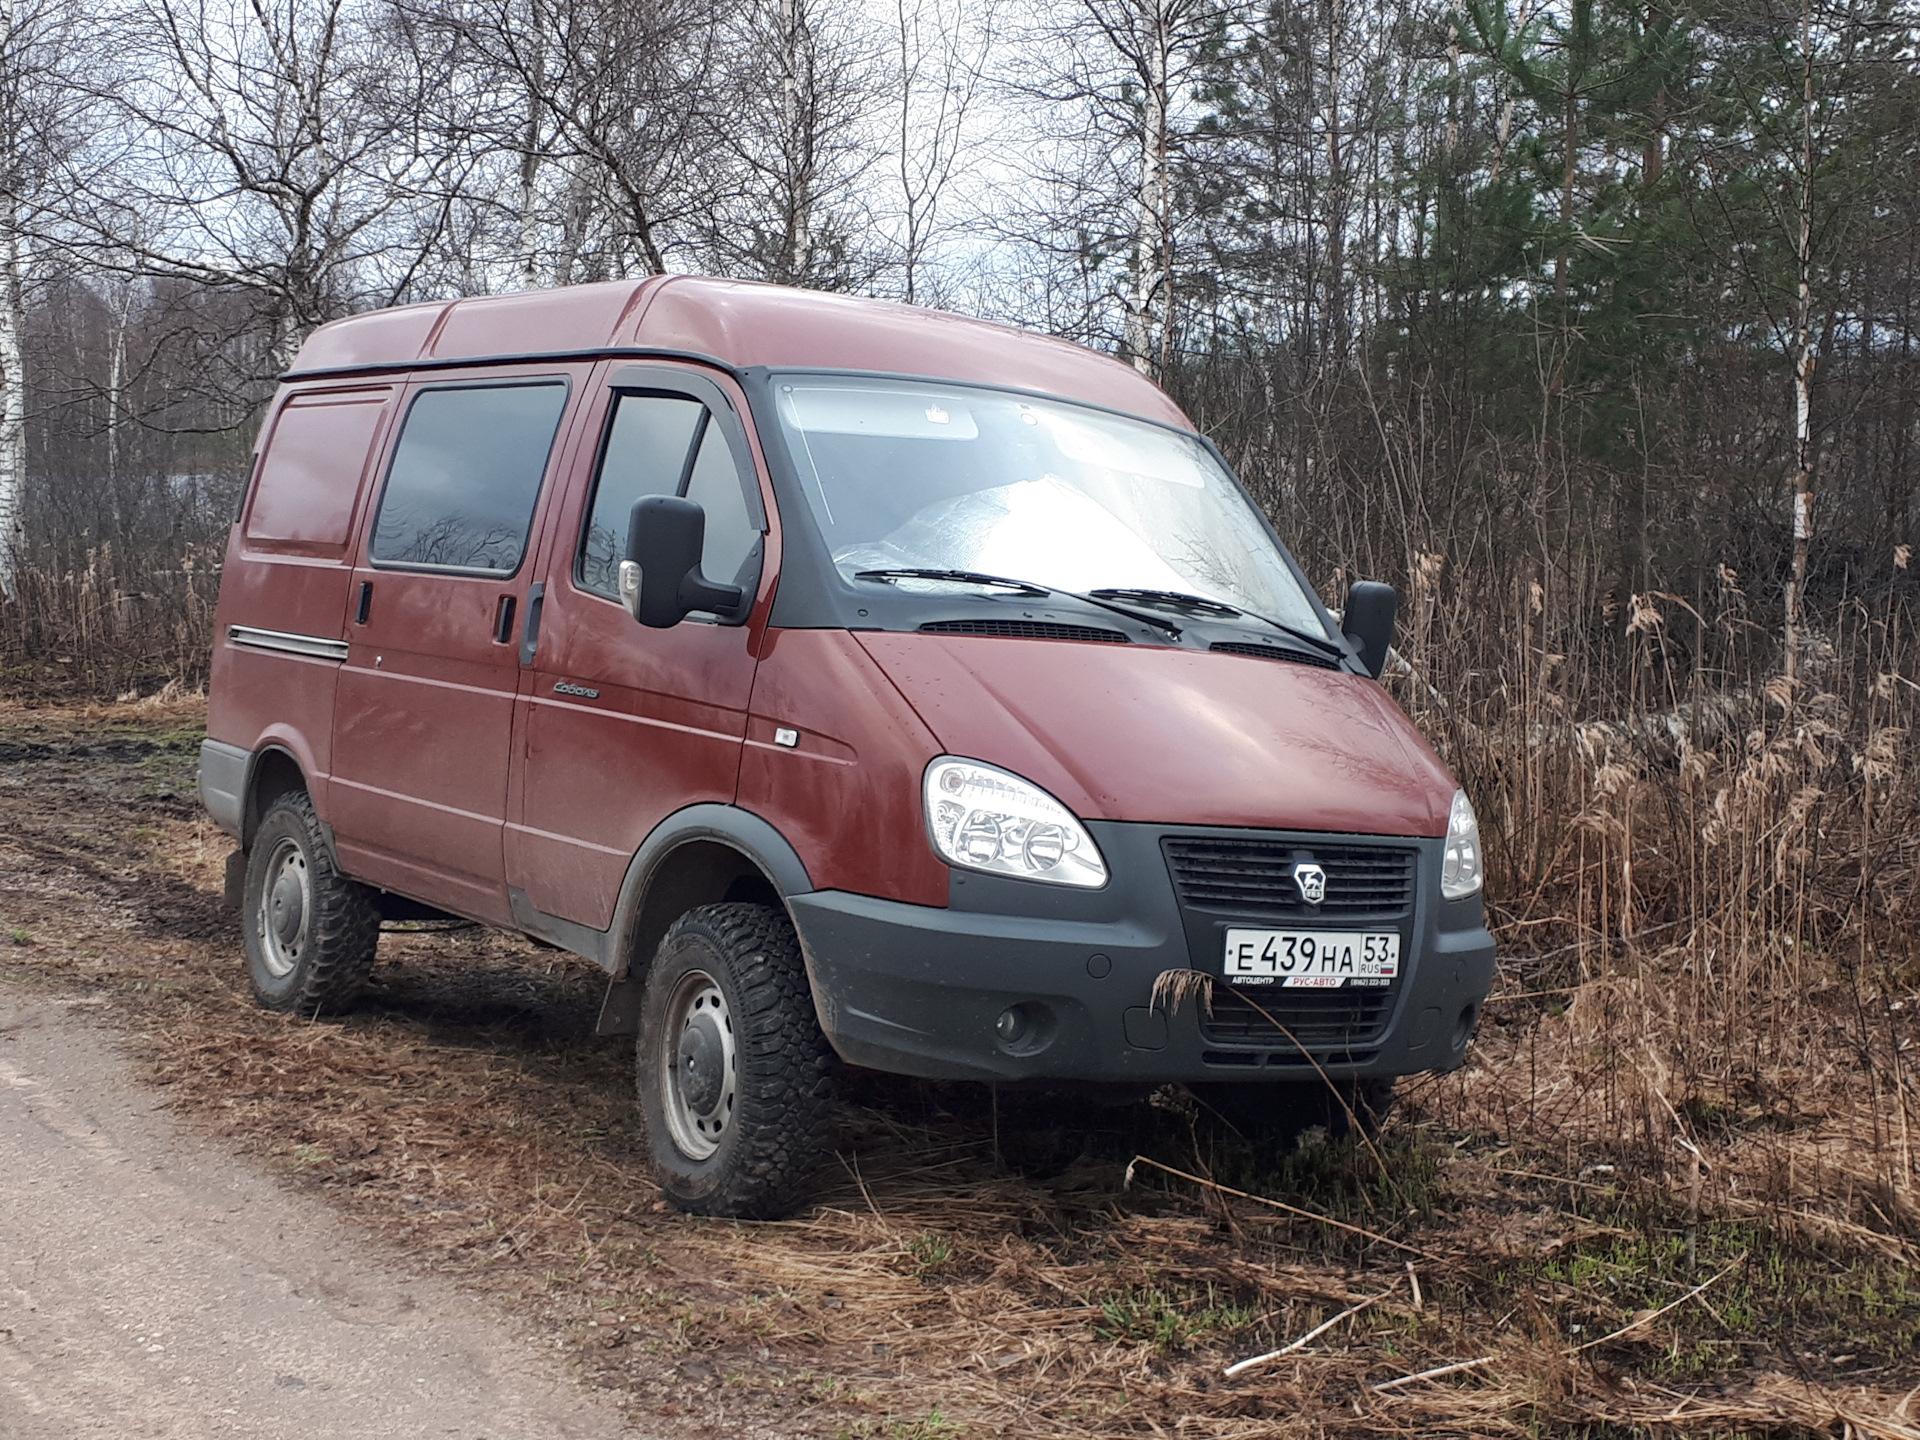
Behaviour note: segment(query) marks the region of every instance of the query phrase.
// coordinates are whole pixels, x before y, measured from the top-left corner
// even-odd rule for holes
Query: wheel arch
[[[733,805],[701,804],[681,810],[663,820],[647,838],[630,862],[610,928],[601,939],[599,961],[609,972],[611,981],[598,1028],[601,1034],[633,1033],[638,1027],[638,996],[652,955],[676,918],[699,905],[743,901],[773,905],[792,917],[785,900],[814,888],[805,866],[788,840],[766,819]],[[571,943],[568,947],[587,954],[585,948]]]
[[[268,743],[254,753],[249,766],[242,816],[241,848],[250,850],[261,821],[275,800],[286,794],[301,791],[311,792],[305,768],[294,751],[282,743]]]
[[[786,838],[770,823],[751,812],[732,805],[704,804],[684,808],[659,823],[630,861],[609,934],[614,942],[606,965],[615,980],[636,979],[673,920],[695,905],[750,899],[784,906],[785,898],[814,889],[803,862]]]

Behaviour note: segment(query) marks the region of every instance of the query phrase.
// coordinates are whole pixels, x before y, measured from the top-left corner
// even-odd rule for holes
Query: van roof
[[[998,384],[1087,402],[1190,429],[1191,422],[1156,385],[1125,364],[1067,342],[950,313],[876,300],[734,280],[677,275],[412,305],[364,313],[322,325],[304,343],[287,378],[485,360],[630,351],[669,352],[704,358],[732,368],[763,367],[866,371]]]

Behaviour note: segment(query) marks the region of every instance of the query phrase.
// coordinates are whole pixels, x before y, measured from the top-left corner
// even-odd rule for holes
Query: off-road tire
[[[647,974],[636,1051],[637,1086],[656,1180],[674,1205],[693,1214],[771,1220],[790,1215],[809,1199],[812,1180],[828,1148],[832,1119],[832,1052],[819,1027],[796,934],[784,912],[764,904],[730,903],[693,908],[678,919],[663,938]],[[699,1140],[716,1148],[698,1157],[677,1142],[667,1106],[680,1104],[680,1071],[670,1078],[663,1067],[692,1063],[685,1047],[689,1025],[676,1025],[674,1011],[692,1002],[679,998],[706,986],[705,976],[722,998],[732,1046],[732,1099],[730,1112]],[[683,1108],[678,1122],[685,1131],[693,1112]]]
[[[308,794],[299,790],[275,798],[259,824],[249,851],[241,915],[251,982],[258,1003],[271,1010],[312,1015],[346,1009],[363,988],[374,961],[381,922],[369,889],[338,872]],[[304,876],[304,887],[296,875],[292,888],[304,890],[302,909],[305,926],[296,946],[270,941],[266,928],[277,924],[272,887],[291,867]]]

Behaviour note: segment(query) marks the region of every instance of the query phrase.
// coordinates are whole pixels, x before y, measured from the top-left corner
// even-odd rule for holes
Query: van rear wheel
[[[275,798],[259,824],[248,857],[242,912],[245,943],[253,989],[259,1003],[270,1010],[311,1014],[345,1008],[362,990],[376,955],[380,920],[369,891],[334,868],[309,796],[302,790]]]
[[[738,1218],[779,1219],[803,1205],[826,1146],[831,1123],[831,1051],[818,1025],[795,931],[784,914],[770,906],[734,903],[699,907],[681,916],[664,937],[647,976],[636,1053],[637,1084],[656,1179],[675,1206],[693,1213]]]

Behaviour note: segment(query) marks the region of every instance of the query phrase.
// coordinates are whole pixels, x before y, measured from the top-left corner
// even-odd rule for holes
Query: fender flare
[[[660,821],[644,839],[626,869],[608,930],[602,931],[537,910],[522,890],[508,889],[515,922],[524,932],[597,962],[617,986],[630,979],[629,970],[646,937],[641,932],[647,904],[657,878],[672,856],[690,844],[711,843],[733,852],[762,875],[783,899],[815,889],[800,855],[774,825],[754,813],[730,804],[702,803],[683,808]],[[652,917],[661,934],[666,927]]]
[[[312,794],[316,769],[313,754],[304,736],[275,727],[262,735],[251,750],[209,737],[202,741],[198,781],[202,803],[219,826],[236,840],[243,849],[251,844],[256,792],[262,766],[273,756],[283,756],[299,775],[303,786]],[[330,850],[333,844],[331,827],[322,816],[322,828]],[[315,796],[316,812],[320,802]]]

